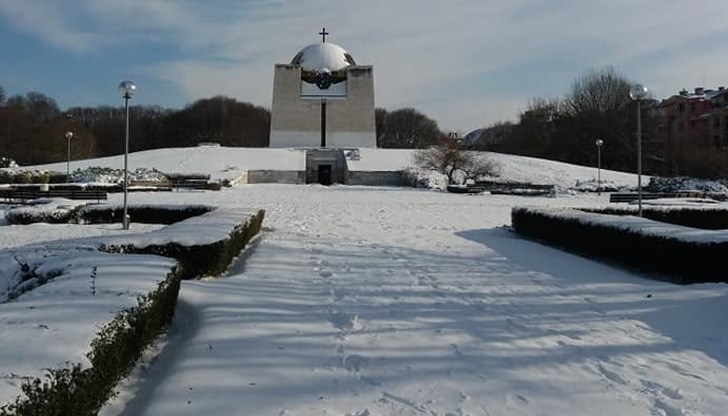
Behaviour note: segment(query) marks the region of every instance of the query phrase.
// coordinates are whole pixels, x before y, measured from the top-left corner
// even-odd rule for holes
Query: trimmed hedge
[[[572,217],[554,214],[545,209],[536,210],[525,208],[513,208],[512,213],[512,226],[518,234],[585,255],[613,261],[642,271],[663,274],[646,276],[684,284],[708,282],[728,282],[725,264],[725,259],[728,255],[728,243],[713,243],[705,244],[646,234],[599,224],[588,223]]]
[[[143,254],[153,254],[173,258],[177,260],[181,266],[183,279],[192,279],[207,276],[215,276],[224,273],[233,258],[237,256],[252,238],[260,232],[265,214],[265,210],[259,210],[256,214],[248,218],[231,231],[228,238],[208,245],[200,245],[186,246],[175,243],[160,245],[152,245],[142,248],[137,248],[132,245],[112,246],[105,246],[101,249],[108,252],[121,252]]]
[[[54,416],[63,415],[86,416],[96,415],[103,404],[113,396],[113,390],[117,383],[131,372],[144,351],[156,338],[172,320],[180,285],[180,270],[175,270],[152,292],[146,296],[139,297],[137,306],[121,312],[110,322],[103,327],[97,337],[91,344],[91,351],[87,355],[92,365],[85,369],[79,364],[72,364],[60,369],[48,369],[44,378],[37,378],[23,383],[21,388],[26,397],[19,397],[13,402],[0,407],[0,416]]]
[[[21,388],[25,396],[0,407],[0,416],[57,416],[61,415],[90,416],[96,415],[105,402],[114,395],[114,386],[129,374],[141,357],[144,351],[169,324],[173,317],[182,278],[219,275],[226,270],[230,262],[261,229],[265,211],[259,210],[256,214],[248,218],[232,230],[227,239],[205,246],[186,247],[175,243],[138,249],[132,246],[114,247],[102,247],[105,251],[159,254],[177,259],[179,264],[153,292],[138,298],[138,306],[120,312],[112,321],[105,325],[91,344],[91,351],[87,354],[92,366],[84,369],[80,364],[68,363],[65,368],[47,370],[45,377],[24,382]]]
[[[210,206],[200,205],[192,205],[176,208],[167,207],[163,205],[159,206],[149,205],[132,205],[127,208],[128,214],[132,222],[140,223],[159,224],[173,224],[212,211],[214,208]],[[120,223],[123,216],[123,207],[119,206],[87,205],[78,209],[74,215],[72,221],[78,223],[96,224],[107,223]]]
[[[696,228],[710,230],[717,230],[728,229],[728,210],[724,209],[698,209],[687,207],[671,207],[668,209],[663,209],[643,207],[643,217],[656,221]],[[637,215],[637,208],[610,208],[590,209],[581,209],[582,211],[612,215]]]
[[[66,223],[89,224],[103,224],[120,223],[123,215],[123,207],[104,205],[86,205],[74,208],[64,208],[50,209],[36,208],[25,206],[9,210],[5,215],[6,220],[11,224],[20,224],[25,225],[35,223],[44,223],[57,224]],[[133,205],[128,207],[128,212],[132,222],[154,224],[172,224],[213,211],[213,206],[195,205],[171,208],[163,205],[158,206]]]

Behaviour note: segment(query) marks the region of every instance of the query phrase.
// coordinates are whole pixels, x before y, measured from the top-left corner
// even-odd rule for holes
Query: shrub
[[[53,416],[62,415],[87,416],[96,415],[101,407],[113,394],[115,385],[130,373],[147,347],[153,343],[155,339],[172,320],[182,279],[205,275],[218,275],[224,272],[230,262],[261,229],[265,211],[261,210],[233,228],[228,238],[205,246],[185,247],[175,243],[138,249],[132,246],[122,247],[106,247],[107,251],[122,252],[153,253],[177,258],[180,264],[153,292],[138,298],[138,306],[122,311],[110,322],[103,326],[96,338],[91,343],[91,350],[87,355],[91,363],[90,368],[84,368],[79,364],[68,363],[64,368],[48,370],[43,378],[37,378],[23,383],[22,391],[26,395],[0,407],[0,416]]]
[[[24,382],[21,388],[26,397],[18,397],[15,401],[0,407],[0,416],[53,416],[60,415],[89,416],[96,415],[101,407],[113,394],[114,386],[131,371],[144,351],[164,329],[170,323],[173,316],[180,285],[179,271],[172,271],[153,293],[138,298],[138,306],[123,311],[102,328],[96,339],[91,342],[91,351],[87,355],[92,365],[85,369],[79,364],[67,364],[66,368],[48,369],[44,377]]]
[[[717,230],[728,229],[728,210],[720,208],[716,209],[702,209],[686,207],[668,207],[670,209],[645,207],[643,210],[643,217],[656,221],[689,227],[710,230]],[[582,209],[583,211],[597,213],[612,215],[637,215],[636,209],[624,208],[610,208],[592,209]]]
[[[514,208],[512,212],[512,224],[516,233],[548,243],[571,251],[612,261],[644,271],[660,273],[649,277],[656,277],[681,283],[718,282],[728,282],[728,277],[725,272],[724,260],[728,254],[728,242],[702,243],[676,237],[667,237],[641,232],[635,229],[623,228],[593,222],[583,218],[586,214],[576,210],[560,211],[544,209]]]
[[[138,248],[132,245],[112,246],[105,246],[101,249],[108,252],[116,252],[159,255],[176,259],[179,263],[182,270],[183,279],[192,279],[204,276],[215,276],[224,273],[233,258],[237,256],[252,238],[260,232],[265,212],[260,209],[255,215],[251,216],[232,230],[227,238],[208,245],[197,245],[187,246],[172,242],[164,245],[150,245],[142,248]]]
[[[186,219],[204,214],[213,210],[213,207],[201,205],[175,206],[134,205],[128,207],[128,214],[132,221],[138,223],[163,224],[171,224],[182,221]],[[123,214],[123,207],[119,206],[97,205],[86,205],[77,210],[72,220],[77,223],[96,224],[121,222]]]
[[[74,215],[73,209],[58,208],[44,209],[39,209],[32,206],[24,206],[8,210],[5,214],[6,221],[10,224],[20,224],[24,225],[36,223],[43,223],[56,224],[69,223],[72,219]]]

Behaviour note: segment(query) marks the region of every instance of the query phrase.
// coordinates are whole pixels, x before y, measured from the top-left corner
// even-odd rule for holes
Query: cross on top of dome
[[[321,32],[320,32],[317,34],[322,35],[323,41],[324,44],[326,41],[326,36],[330,34],[331,33],[327,32],[325,27],[323,27]]]

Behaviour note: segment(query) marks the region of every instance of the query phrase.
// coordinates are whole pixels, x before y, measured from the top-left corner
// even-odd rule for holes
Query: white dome
[[[326,69],[332,72],[338,71],[352,65],[356,65],[350,54],[340,46],[330,43],[319,43],[310,45],[301,50],[293,59],[291,64],[296,65],[300,65],[303,70],[308,71],[320,71]]]

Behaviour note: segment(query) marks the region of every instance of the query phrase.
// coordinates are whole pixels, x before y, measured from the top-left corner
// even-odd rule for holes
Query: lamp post
[[[631,88],[629,94],[631,99],[637,102],[637,162],[638,184],[638,215],[642,217],[642,184],[641,180],[642,168],[642,140],[641,111],[641,106],[642,102],[648,95],[648,89],[641,84],[634,84]]]
[[[601,139],[597,139],[595,142],[597,149],[598,181],[598,194],[601,195],[601,149],[604,143],[605,142]]]
[[[67,181],[70,174],[70,170],[71,150],[71,138],[72,140],[74,134],[70,131],[66,131],[65,133],[65,137],[67,140]]]
[[[125,143],[124,166],[123,195],[123,216],[122,221],[123,229],[128,230],[130,224],[128,213],[128,206],[127,202],[128,198],[128,164],[129,142],[129,101],[136,91],[136,87],[134,83],[130,81],[124,81],[119,84],[118,88],[121,95],[125,102]]]

